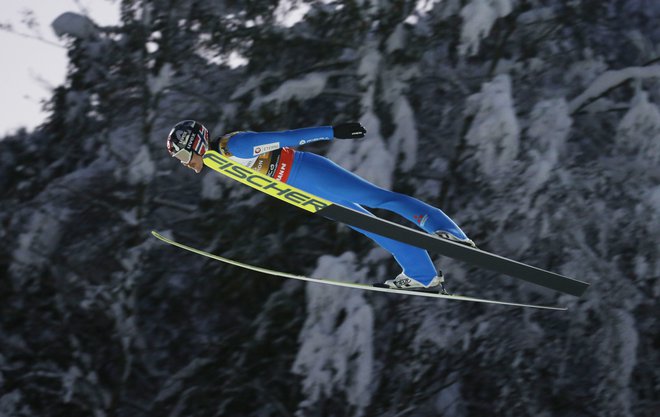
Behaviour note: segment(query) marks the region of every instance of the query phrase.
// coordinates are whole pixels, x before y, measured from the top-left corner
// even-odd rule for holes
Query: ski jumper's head
[[[208,148],[209,138],[209,133],[207,128],[200,123],[193,120],[185,120],[176,124],[170,132],[167,138],[167,149],[171,156],[177,158],[183,165],[194,170],[198,173],[202,171],[203,165],[202,157]]]

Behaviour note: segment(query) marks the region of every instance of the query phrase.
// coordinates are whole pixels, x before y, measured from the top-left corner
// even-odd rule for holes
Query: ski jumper
[[[290,147],[323,140],[333,140],[333,128],[328,126],[276,132],[234,132],[223,136],[211,142],[211,147],[238,163],[322,198],[372,216],[363,206],[391,211],[409,220],[428,233],[439,231],[447,232],[461,239],[468,238],[458,226],[442,211],[412,197],[381,188],[348,171],[326,158],[312,153],[295,151]],[[426,250],[353,227],[351,228],[369,237],[392,254],[407,276],[427,285],[438,273]]]

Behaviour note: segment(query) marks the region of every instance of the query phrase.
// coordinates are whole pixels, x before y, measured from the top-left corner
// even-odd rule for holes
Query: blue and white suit
[[[467,239],[465,233],[441,210],[406,195],[383,189],[344,169],[328,159],[312,153],[295,151],[290,147],[323,140],[333,140],[333,128],[328,126],[276,132],[234,132],[212,141],[211,148],[218,150],[228,157],[250,168],[280,180],[305,191],[346,207],[371,215],[364,207],[384,209],[399,214],[430,234],[439,231],[447,232],[461,239]],[[428,254],[425,250],[357,228],[352,228],[369,237],[392,254],[407,276],[427,285],[438,273]]]

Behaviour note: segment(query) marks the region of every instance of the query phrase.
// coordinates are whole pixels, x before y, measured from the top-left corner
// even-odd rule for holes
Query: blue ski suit
[[[461,239],[468,238],[461,229],[442,211],[412,197],[381,188],[348,171],[326,158],[309,152],[294,151],[290,147],[323,140],[333,140],[333,128],[328,126],[276,132],[235,132],[227,134],[211,142],[211,149],[217,150],[234,161],[322,198],[372,216],[363,206],[388,210],[394,212],[412,222],[428,233],[439,231],[447,232]],[[426,285],[437,275],[437,271],[428,254],[425,250],[357,228],[351,228],[369,237],[392,254],[406,275]]]

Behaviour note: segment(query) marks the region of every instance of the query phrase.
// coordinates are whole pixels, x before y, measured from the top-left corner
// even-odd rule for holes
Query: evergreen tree
[[[0,141],[0,276],[4,277],[0,307],[0,414],[17,415],[429,416],[546,415],[652,416],[657,407],[658,339],[655,297],[659,290],[660,178],[658,29],[659,5],[647,1],[429,0],[301,0],[241,1],[121,0],[121,24],[102,28],[82,15],[64,14],[54,28],[67,44],[70,59],[67,80],[53,92],[46,123],[33,132],[21,131]],[[165,248],[149,236],[150,229],[173,233],[183,241],[234,258],[280,270],[341,280],[369,282],[391,278],[398,271],[388,254],[354,232],[324,220],[305,218],[282,204],[211,174],[182,172],[164,149],[164,139],[173,124],[188,117],[202,121],[217,135],[236,130],[275,130],[359,120],[368,128],[366,140],[309,144],[305,150],[321,153],[379,185],[424,199],[448,212],[483,249],[593,283],[583,299],[564,297],[447,259],[437,259],[451,290],[490,298],[569,305],[567,314],[384,296],[269,279]]]

